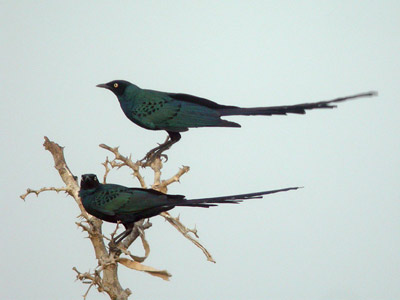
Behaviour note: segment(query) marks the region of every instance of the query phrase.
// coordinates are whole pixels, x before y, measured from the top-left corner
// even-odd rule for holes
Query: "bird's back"
[[[128,87],[124,95],[119,97],[121,107],[127,117],[136,124],[147,129],[156,130],[165,130],[175,132],[182,132],[194,127],[241,127],[238,124],[220,119],[220,113],[217,108],[222,106],[209,100],[185,94],[174,94],[151,90],[139,89]]]
[[[81,190],[80,195],[82,199],[82,203],[88,213],[106,221],[115,223],[120,220],[123,224],[128,223],[135,222],[143,218],[153,216],[159,213],[173,208],[176,201],[182,200],[185,196],[177,195],[167,195],[151,189],[130,188],[114,184],[100,184],[96,189],[84,191]]]

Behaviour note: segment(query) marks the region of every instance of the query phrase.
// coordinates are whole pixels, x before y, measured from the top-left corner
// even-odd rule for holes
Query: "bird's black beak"
[[[95,86],[97,87],[109,89],[111,88],[106,84],[99,84]]]

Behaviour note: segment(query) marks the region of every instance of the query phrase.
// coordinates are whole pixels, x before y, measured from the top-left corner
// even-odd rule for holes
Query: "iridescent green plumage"
[[[82,200],[82,203],[87,212],[96,217],[109,222],[116,223],[119,221],[126,227],[127,231],[132,230],[134,223],[142,219],[152,217],[164,211],[168,211],[176,206],[209,207],[227,203],[238,203],[243,200],[260,198],[264,195],[286,191],[298,189],[298,187],[293,187],[282,189],[253,193],[207,198],[188,200],[182,195],[169,195],[151,189],[131,188],[114,184],[100,184],[95,174],[84,174],[81,180],[81,188],[79,194]],[[120,240],[128,234],[118,236]]]
[[[376,95],[375,91],[331,100],[293,105],[245,108],[234,106],[222,105],[206,99],[186,94],[171,93],[142,89],[135,85],[129,82],[121,80],[118,80],[97,86],[111,90],[117,97],[124,113],[134,123],[144,128],[152,130],[165,130],[169,133],[170,140],[149,152],[147,158],[153,157],[159,155],[164,151],[168,149],[181,138],[180,133],[186,131],[190,128],[201,127],[242,127],[237,123],[221,119],[222,116],[241,115],[249,116],[254,115],[262,115],[269,116],[273,115],[300,114],[305,114],[306,110],[319,109],[331,109],[336,107],[335,103],[342,102],[347,100]]]
[[[141,89],[135,85],[124,81],[117,81],[105,85],[106,87],[113,86],[110,90],[116,93],[122,109],[126,116],[133,122],[142,127],[152,130],[165,130],[169,132],[182,132],[194,127],[213,127],[217,126],[226,127],[240,127],[239,124],[220,119],[221,115],[216,109],[226,107],[208,100],[188,95],[167,93],[157,91]],[[119,85],[115,89],[114,85]]]

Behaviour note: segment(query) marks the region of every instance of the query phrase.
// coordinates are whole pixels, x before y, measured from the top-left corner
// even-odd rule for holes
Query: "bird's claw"
[[[121,251],[118,246],[118,242],[117,244],[114,239],[111,239],[111,240],[108,245],[109,247],[109,251],[112,252],[116,253],[120,253]]]
[[[168,161],[168,157],[166,154],[162,154],[162,152],[158,152],[158,151],[154,153],[150,153],[150,152],[141,160],[139,161],[141,162],[143,166],[150,166],[157,158],[161,159],[164,158],[166,163]]]
[[[143,166],[149,166],[158,158],[162,159],[163,158],[164,158],[166,163],[168,160],[168,156],[165,154],[162,153],[170,148],[163,145],[160,145],[160,146],[153,149],[148,152],[143,159],[140,160]]]
[[[151,164],[156,158],[156,153],[154,153],[151,151],[147,153],[144,158],[139,161],[142,163],[142,166],[147,166],[151,165]]]

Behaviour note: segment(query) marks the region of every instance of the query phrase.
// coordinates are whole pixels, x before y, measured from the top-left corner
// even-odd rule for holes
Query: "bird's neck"
[[[118,96],[118,100],[122,103],[131,102],[131,101],[136,99],[137,96],[141,90],[139,87],[133,84],[132,84],[126,88],[123,94],[124,95]]]
[[[97,188],[83,189],[81,188],[79,192],[79,196],[82,197],[88,196],[96,192]]]

